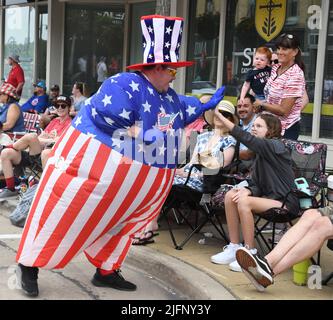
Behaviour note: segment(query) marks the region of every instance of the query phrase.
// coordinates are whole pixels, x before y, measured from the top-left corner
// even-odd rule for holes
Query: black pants
[[[300,131],[300,121],[299,121],[296,123],[286,130],[285,129],[285,133],[283,137],[283,138],[293,140],[298,140],[299,135]]]

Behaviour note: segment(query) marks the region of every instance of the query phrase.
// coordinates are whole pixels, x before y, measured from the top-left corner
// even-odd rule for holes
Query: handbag
[[[211,169],[213,170],[222,168],[223,166],[224,161],[223,152],[220,152],[218,157],[216,157],[212,154],[212,150],[206,150],[204,151],[199,153],[198,156],[198,160],[199,164],[206,168]]]

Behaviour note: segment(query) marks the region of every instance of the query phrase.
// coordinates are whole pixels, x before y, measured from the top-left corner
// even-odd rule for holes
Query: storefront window
[[[257,1],[251,0],[240,0],[238,1],[228,1],[226,19],[225,59],[224,68],[223,83],[227,85],[227,96],[231,96],[234,102],[239,94],[247,72],[252,68],[253,58],[253,54],[256,48],[260,46],[267,46],[274,49],[274,41],[281,33],[292,33],[297,35],[301,42],[301,48],[303,55],[303,59],[306,65],[305,76],[307,83],[307,91],[310,99],[310,103],[304,111],[302,117],[301,134],[306,135],[311,135],[312,131],[312,116],[314,93],[319,29],[316,24],[310,6],[320,6],[321,0],[311,0],[307,1],[295,0],[291,1],[281,0],[272,2],[264,0]]]
[[[322,113],[321,117],[320,130],[320,137],[333,139],[333,132],[332,128],[333,124],[333,2],[330,2],[330,9],[328,31],[327,46],[325,66],[324,80],[323,97]]]
[[[125,14],[123,6],[114,5],[110,6],[104,4],[99,6],[88,6],[70,5],[66,6],[66,13],[64,49],[64,76],[63,80],[65,93],[70,94],[73,85],[76,81],[85,82],[88,86],[91,94],[98,89],[97,78],[97,66],[100,61],[104,60],[107,67],[107,77],[117,73],[121,70],[123,55],[124,23]]]
[[[9,72],[10,68],[7,62],[7,58],[9,54],[17,54],[20,58],[20,62],[25,74],[25,84],[23,89],[22,98],[25,99],[31,96],[33,87],[32,88],[34,69],[34,47],[35,25],[35,7],[27,6],[25,7],[14,7],[5,9],[4,14],[5,12],[4,55],[5,59],[4,64],[4,73],[3,78],[6,78]]]
[[[218,54],[220,15],[219,11],[221,0],[194,0],[190,2],[190,10],[188,50],[188,56],[187,60],[191,61],[195,61],[195,65],[191,68],[187,68],[186,87],[186,93],[190,93],[198,95],[204,93],[215,92],[216,88]]]
[[[137,32],[130,32],[130,44],[129,57],[130,55],[129,65],[143,62],[143,50],[142,37],[141,29],[140,19],[142,16],[155,14],[156,8],[156,1],[149,1],[151,2],[133,4],[131,7],[131,20],[130,29],[139,31]]]

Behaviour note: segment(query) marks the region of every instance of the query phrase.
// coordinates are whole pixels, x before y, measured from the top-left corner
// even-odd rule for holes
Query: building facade
[[[181,69],[174,86],[178,92],[197,94],[215,89],[223,84],[227,86],[226,94],[230,100],[235,101],[247,71],[252,65],[253,54],[256,47],[263,45],[271,46],[275,38],[282,33],[295,33],[301,40],[301,48],[306,67],[307,90],[310,100],[302,115],[302,139],[326,142],[329,146],[328,166],[333,168],[333,161],[331,156],[333,149],[333,1],[323,0],[171,0],[171,14],[184,17],[186,26],[183,38],[182,59],[196,61],[195,67]],[[139,23],[140,16],[155,13],[156,1],[132,0],[0,0],[1,31],[0,70],[2,78],[6,78],[9,68],[7,61],[8,54],[13,52],[20,55],[21,64],[25,71],[26,79],[23,97],[31,96],[32,84],[38,80],[45,79],[48,85],[59,84],[64,93],[69,94],[74,83],[78,81],[86,82],[91,93],[97,90],[98,67],[101,60],[105,60],[108,77],[125,69],[125,66],[142,61],[141,29]]]

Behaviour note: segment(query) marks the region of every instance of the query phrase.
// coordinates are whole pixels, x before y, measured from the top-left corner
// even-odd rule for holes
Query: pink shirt
[[[50,133],[48,134],[55,133],[53,134],[57,137],[60,136],[63,132],[71,123],[72,120],[69,116],[65,121],[61,122],[60,123],[60,118],[56,117],[58,118],[53,119],[47,126],[44,131],[46,133]]]
[[[301,119],[302,100],[305,90],[305,80],[304,73],[300,67],[296,64],[295,64],[282,74],[279,77],[277,74],[277,70],[282,65],[278,64],[273,66],[271,76],[268,80],[264,90],[267,103],[272,104],[276,104],[281,105],[282,99],[289,98],[297,98],[297,99],[288,116],[279,116],[282,126],[282,134],[284,134],[285,130],[289,128],[296,123]]]
[[[201,117],[200,117],[185,127],[185,131],[187,139],[188,138],[190,138],[190,136],[193,131],[202,133],[204,125],[206,125],[206,124],[205,120]]]

